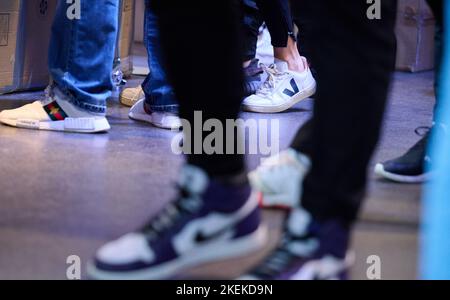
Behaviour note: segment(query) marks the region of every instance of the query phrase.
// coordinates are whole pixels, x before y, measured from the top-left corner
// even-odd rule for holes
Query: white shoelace
[[[263,64],[260,64],[260,66],[264,71],[264,72],[268,74],[268,78],[266,80],[257,91],[256,95],[263,97],[267,97],[271,96],[274,90],[279,83],[284,80],[289,73],[287,72],[282,72],[278,70],[276,65],[274,64],[267,66]]]

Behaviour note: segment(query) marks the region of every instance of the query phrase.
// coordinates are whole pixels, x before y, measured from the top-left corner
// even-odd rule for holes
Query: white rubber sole
[[[299,102],[310,97],[315,94],[316,90],[316,82],[312,86],[299,92],[289,99],[290,100],[279,105],[270,106],[264,105],[265,106],[253,105],[243,104],[242,107],[244,111],[262,113],[277,113],[282,112],[287,110]]]
[[[153,113],[152,115],[146,113],[134,112],[130,111],[128,115],[130,119],[137,121],[144,122],[148,123],[156,127],[164,129],[175,130],[181,128],[181,122],[179,118],[175,116],[166,116],[159,118],[158,119],[157,113]]]
[[[424,174],[417,176],[410,176],[400,175],[392,173],[385,171],[384,167],[381,163],[377,163],[374,169],[375,174],[382,177],[395,182],[402,183],[421,183],[425,182],[429,180],[430,174]]]
[[[172,120],[167,120],[163,121],[159,120],[155,120],[154,116],[150,115],[146,113],[136,113],[130,112],[128,115],[129,118],[136,121],[148,123],[154,126],[159,128],[172,130],[176,130],[181,128],[181,124],[179,119],[176,117],[168,117]]]
[[[31,129],[35,130],[58,131],[62,132],[85,133],[91,133],[106,132],[111,128],[106,118],[100,118],[67,118],[61,121],[42,121],[30,119],[0,119],[0,123],[10,126],[20,128]]]
[[[196,248],[190,252],[175,260],[144,270],[128,272],[110,272],[97,269],[91,261],[87,267],[87,274],[91,279],[102,280],[155,280],[168,279],[179,273],[185,269],[212,262],[220,261],[228,259],[242,257],[260,249],[265,245],[267,234],[267,228],[261,224],[258,229],[249,235],[230,241],[231,240],[217,242]]]

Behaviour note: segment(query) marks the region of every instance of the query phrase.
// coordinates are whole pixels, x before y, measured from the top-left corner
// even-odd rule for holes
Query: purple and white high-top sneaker
[[[178,184],[180,191],[178,199],[169,205],[140,230],[126,235],[101,247],[98,251],[93,262],[88,265],[88,275],[94,279],[116,280],[121,279],[164,279],[171,278],[185,268],[199,265],[204,263],[242,256],[250,253],[263,246],[266,236],[265,231],[261,225],[257,199],[250,194],[250,187],[246,184],[229,184],[213,179],[209,179],[204,171],[194,166],[183,166]]]
[[[287,221],[286,226],[282,240],[279,245],[263,262],[247,274],[240,277],[239,279],[246,280],[340,280],[347,279],[347,272],[352,263],[351,256],[346,254],[349,240],[349,229],[340,222],[333,220],[321,223],[313,221],[310,214],[299,208],[295,208],[291,213]]]

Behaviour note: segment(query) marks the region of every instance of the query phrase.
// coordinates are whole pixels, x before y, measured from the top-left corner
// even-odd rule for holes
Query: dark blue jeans
[[[161,51],[159,37],[159,31],[157,25],[157,18],[150,7],[150,0],[146,0],[146,5],[144,27],[144,42],[146,46],[148,55],[148,62],[150,70],[150,73],[143,82],[142,87],[146,97],[146,103],[152,111],[161,112],[178,112],[178,104],[173,89],[169,83],[162,65]]]

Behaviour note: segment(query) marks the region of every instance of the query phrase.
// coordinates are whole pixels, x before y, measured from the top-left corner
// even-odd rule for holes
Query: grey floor
[[[78,255],[84,265],[100,245],[137,227],[162,207],[174,194],[169,183],[176,178],[178,168],[184,159],[171,153],[170,142],[175,133],[128,120],[127,109],[116,102],[110,101],[108,117],[113,129],[107,134],[90,135],[32,131],[0,126],[0,279],[66,279],[66,258],[71,255]],[[420,186],[395,184],[371,177],[369,194],[353,237],[353,245],[356,260],[352,273],[353,279],[366,279],[367,256],[378,255],[381,259],[381,274],[383,279],[414,279],[417,275],[418,222],[420,213]],[[432,85],[433,77],[431,72],[414,74],[396,73],[382,138],[373,162],[388,159],[400,154],[418,139],[414,132],[415,127],[429,125],[434,102]],[[264,218],[270,229],[270,242],[264,250],[247,258],[204,266],[184,273],[185,277],[229,278],[237,275],[260,259],[276,242],[281,222],[281,212],[265,211]],[[310,115],[312,100],[306,100],[287,112],[269,117],[279,118],[282,135],[280,143],[281,147],[287,146],[295,131]],[[42,92],[0,96],[0,110],[17,107],[42,96]],[[255,167],[261,157],[249,155],[248,163],[250,170]],[[135,86],[142,78],[135,78],[128,83]],[[243,118],[260,116],[246,113]]]

